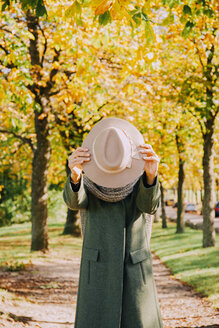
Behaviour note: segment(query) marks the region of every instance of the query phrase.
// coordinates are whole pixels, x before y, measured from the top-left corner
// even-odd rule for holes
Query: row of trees
[[[103,1],[92,1],[92,11],[87,2],[74,1],[71,7],[48,0],[46,17],[43,1],[14,3],[7,9],[9,3],[5,1],[3,9],[0,30],[1,41],[0,46],[1,111],[2,161],[1,171],[9,164],[14,166],[14,170],[24,170],[31,185],[32,211],[32,250],[46,250],[48,246],[47,219],[47,188],[48,180],[53,183],[59,183],[65,180],[68,154],[82,141],[83,137],[97,121],[108,115],[115,115],[132,121],[139,129],[161,157],[160,170],[161,188],[172,186],[178,178],[178,233],[183,231],[182,213],[183,209],[183,188],[186,168],[187,183],[194,179],[204,187],[203,214],[204,219],[203,238],[203,247],[215,245],[214,218],[214,180],[213,163],[215,130],[218,110],[218,54],[216,50],[218,46],[218,10],[216,2],[197,1],[187,4],[151,2]],[[66,231],[77,231],[77,227],[75,213],[68,211]],[[93,19],[95,14],[99,21]],[[21,163],[17,165],[17,158]],[[11,153],[15,154],[12,160]]]

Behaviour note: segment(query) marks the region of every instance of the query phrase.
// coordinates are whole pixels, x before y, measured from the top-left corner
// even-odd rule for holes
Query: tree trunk
[[[184,231],[184,196],[183,189],[185,175],[184,174],[184,165],[185,163],[180,157],[179,162],[178,183],[177,205],[177,226],[176,233],[183,233]]]
[[[206,80],[205,84],[206,90],[206,109],[205,107],[206,115],[205,114],[206,120],[204,121],[205,129],[205,133],[203,133],[204,144],[203,145],[204,150],[203,155],[203,174],[204,186],[203,209],[203,247],[215,246],[215,234],[214,221],[215,215],[214,211],[215,201],[215,195],[214,168],[213,159],[214,137],[215,121],[218,110],[214,111],[215,108],[214,97],[215,92],[214,89],[216,82],[214,74],[214,70],[216,66],[214,66],[213,61],[214,56],[215,52],[215,46],[213,42],[210,49],[206,49],[207,60],[207,64],[203,72],[204,77]]]
[[[49,133],[48,128],[48,120],[47,115],[44,119],[40,120],[38,116],[42,113],[35,110],[35,125],[37,137],[37,147],[34,153],[33,163],[32,168],[32,202],[31,206],[32,224],[32,235],[31,250],[37,251],[38,250],[46,251],[48,248],[48,233],[47,222],[48,218],[47,201],[48,197],[47,188],[47,176],[51,151],[50,147],[50,143],[48,137]]]
[[[203,189],[201,189],[201,202],[203,207],[203,196],[204,192],[203,194]]]
[[[179,159],[178,181],[177,202],[177,222],[176,233],[183,233],[184,231],[184,182],[185,178],[184,169],[185,161],[184,157],[185,151],[185,146],[183,142],[182,137],[180,137],[180,131],[184,128],[183,125],[179,124],[177,129],[176,130],[176,142]]]
[[[214,124],[210,123],[207,131],[204,137],[204,144],[203,167],[203,174],[204,186],[203,209],[203,247],[215,246],[215,234],[214,221],[215,215],[214,211],[215,201],[214,171],[213,164],[213,148],[214,142],[213,138],[214,132]]]
[[[154,222],[157,223],[159,222],[159,208],[154,215]]]
[[[167,221],[165,209],[164,195],[164,191],[162,183],[160,182],[161,199],[161,204],[162,220],[162,228],[167,228]]]
[[[70,209],[68,209],[67,212],[67,214],[65,226],[63,232],[64,235],[70,234],[76,236],[80,236],[81,234],[80,228],[79,226],[80,216],[79,211],[74,211]],[[70,170],[68,166],[68,161],[66,161],[66,171],[67,177],[70,173]]]
[[[79,215],[79,211],[74,211],[70,209],[68,209],[67,212],[67,214],[65,226],[63,231],[63,235],[65,235],[70,234],[76,236],[80,236],[81,234],[81,232],[79,226],[80,217]]]
[[[48,197],[47,188],[47,176],[49,164],[51,150],[49,138],[48,111],[48,97],[38,88],[37,84],[41,79],[41,74],[38,69],[41,64],[40,60],[38,32],[39,28],[39,19],[28,12],[26,17],[28,30],[32,33],[33,37],[30,39],[29,48],[29,52],[32,68],[32,74],[34,83],[31,87],[32,91],[35,95],[35,102],[38,108],[34,110],[35,117],[36,147],[34,150],[34,154],[32,168],[32,190],[31,194],[32,198],[31,204],[32,226],[32,233],[31,250],[34,251],[40,250],[45,251],[48,249],[48,231],[47,222],[48,218],[47,201]]]

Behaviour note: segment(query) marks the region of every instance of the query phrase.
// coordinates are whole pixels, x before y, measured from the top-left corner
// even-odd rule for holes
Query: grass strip
[[[37,258],[41,258],[45,257],[49,260],[53,260],[53,252],[55,252],[55,258],[66,258],[70,259],[76,257],[80,257],[81,253],[82,239],[80,238],[76,238],[70,235],[64,235],[62,234],[64,227],[64,222],[49,222],[48,226],[49,240],[49,252],[45,254],[41,252],[30,252],[31,238],[31,224],[27,223],[19,224],[8,227],[4,227],[0,228],[0,266],[8,265],[18,267],[18,264],[24,264],[28,263]]]
[[[216,247],[202,248],[202,231],[199,231],[186,227],[184,233],[180,234],[176,234],[176,224],[169,222],[167,229],[161,229],[161,223],[154,223],[151,241],[151,250],[168,266],[175,277],[191,286],[198,292],[206,296],[209,301],[212,302],[214,307],[219,308],[219,235],[216,236]]]

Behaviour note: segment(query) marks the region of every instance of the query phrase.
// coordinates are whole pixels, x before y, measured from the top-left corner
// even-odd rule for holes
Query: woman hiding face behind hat
[[[71,172],[65,185],[63,196],[68,207],[73,210],[80,210],[83,242],[77,303],[75,324],[75,328],[159,328],[163,327],[153,274],[150,247],[149,248],[152,222],[152,216],[158,208],[160,197],[158,175],[159,158],[150,145],[144,143],[143,137],[137,129],[127,121],[115,118],[107,118],[96,124],[85,139],[81,147],[77,148],[69,158],[69,167]]]

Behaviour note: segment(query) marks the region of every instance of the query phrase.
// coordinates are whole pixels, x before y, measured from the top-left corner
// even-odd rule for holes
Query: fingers
[[[80,148],[78,148],[71,154],[69,158],[73,159],[82,158],[89,158],[90,156],[89,150],[86,148],[78,147]]]
[[[154,151],[151,145],[149,144],[145,144],[140,146],[143,148],[140,152],[141,153],[145,155],[147,155],[143,157],[144,160],[149,161],[157,161],[159,163],[160,161],[159,157],[157,155]]]
[[[141,145],[140,146],[140,147],[148,149],[153,149],[151,145],[149,144],[143,144]]]
[[[142,158],[146,161],[157,161],[159,164],[160,160],[158,157],[150,156],[152,157],[144,157]]]
[[[90,156],[89,150],[86,148],[78,147],[71,155],[70,157],[75,158],[82,156],[82,157],[86,157]]]
[[[69,160],[69,168],[72,170],[75,166],[83,164],[85,162],[91,161],[90,160],[90,154],[88,149],[86,148],[79,147],[70,155]]]
[[[141,150],[139,151],[143,154],[155,154],[155,152],[153,150],[149,149],[143,149],[145,150]]]
[[[87,160],[90,159],[90,154],[85,152],[80,151],[80,152],[75,153],[77,154],[72,154],[70,158],[74,160],[81,159]]]

